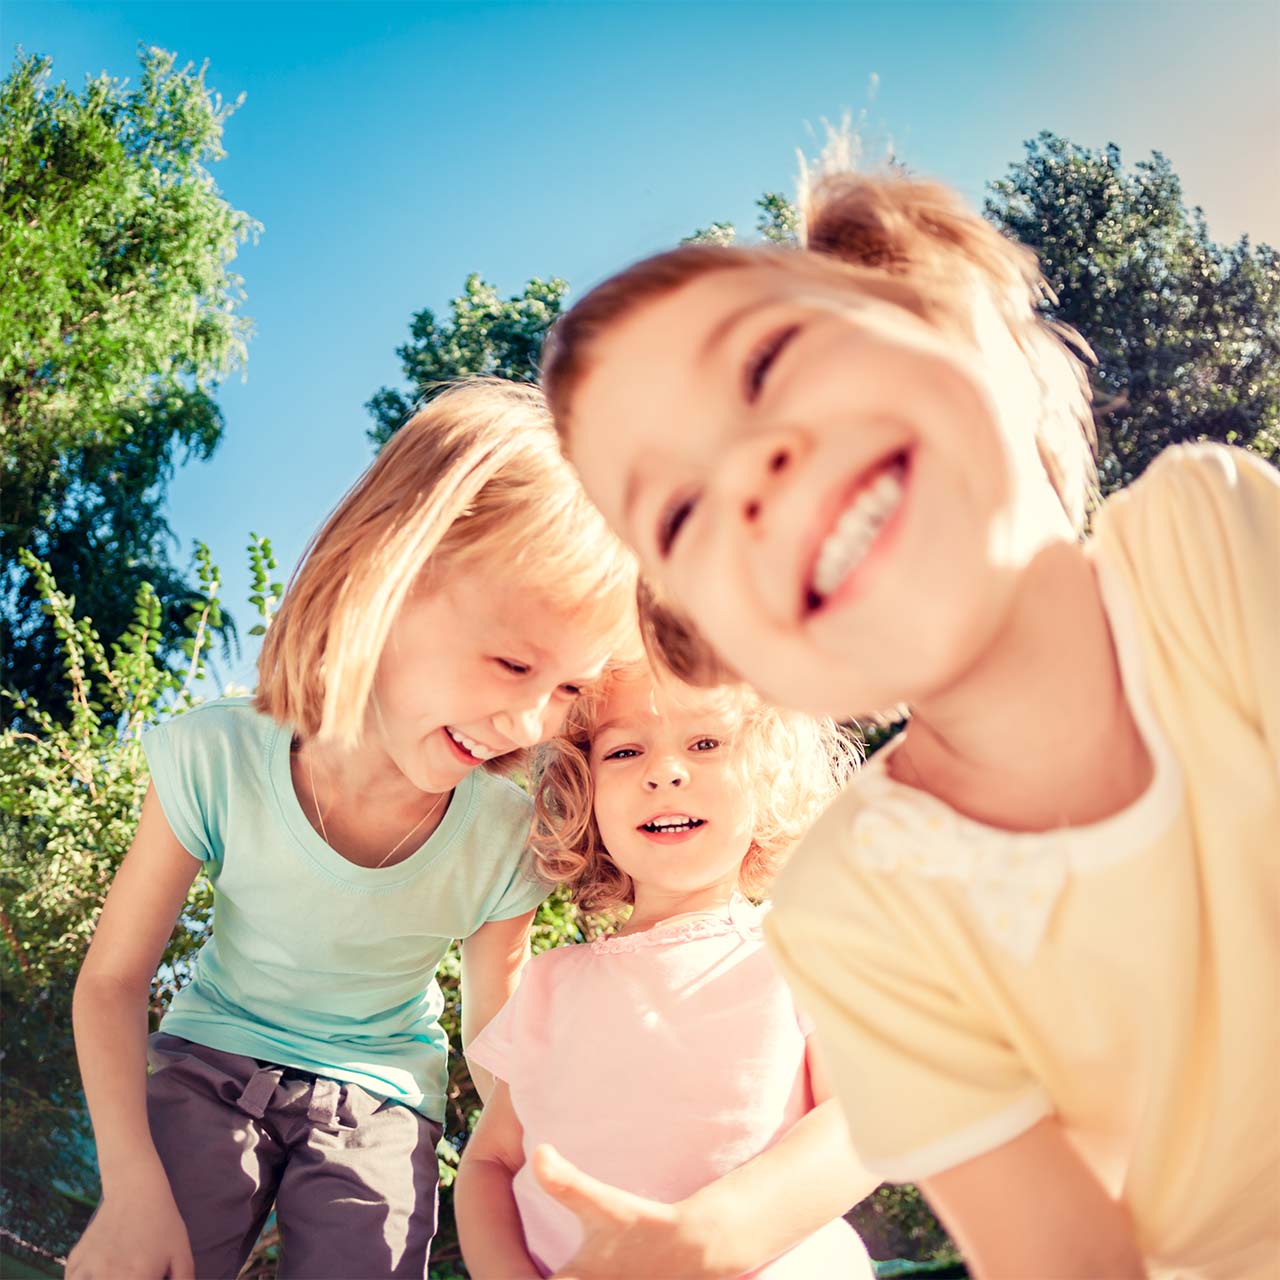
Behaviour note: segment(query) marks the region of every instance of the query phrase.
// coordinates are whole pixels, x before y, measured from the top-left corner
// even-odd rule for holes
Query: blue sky
[[[511,295],[531,276],[564,276],[578,291],[620,265],[718,219],[751,225],[759,193],[793,187],[796,147],[812,151],[821,120],[870,107],[869,133],[916,169],[948,180],[975,202],[1042,128],[1094,147],[1114,140],[1130,161],[1164,150],[1220,240],[1243,234],[1280,244],[1280,186],[1275,179],[1280,116],[1280,7],[1271,0],[953,0],[949,3],[746,2],[618,3],[75,3],[2,0],[0,26],[6,65],[17,46],[54,57],[54,75],[79,86],[86,73],[134,74],[140,41],[209,65],[208,80],[228,101],[246,95],[224,135],[228,156],[213,172],[226,198],[264,224],[261,238],[237,259],[255,329],[245,373],[220,389],[227,433],[213,461],[182,468],[170,490],[170,518],[185,557],[193,538],[205,539],[223,568],[228,604],[248,624],[243,546],[250,529],[272,536],[287,571],[312,530],[370,458],[363,404],[381,385],[399,385],[398,346],[416,309],[443,309],[474,270]],[[248,646],[221,674],[250,684],[253,650]]]

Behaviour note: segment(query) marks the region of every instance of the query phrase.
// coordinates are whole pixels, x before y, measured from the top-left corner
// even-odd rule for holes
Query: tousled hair
[[[750,898],[762,899],[793,847],[845,782],[858,761],[852,740],[831,720],[772,706],[745,686],[721,686],[717,698],[740,718],[733,745],[754,810],[752,840],[739,871],[739,887]],[[608,856],[595,817],[590,752],[602,714],[613,691],[624,681],[663,677],[663,672],[639,660],[611,666],[599,682],[575,701],[560,733],[536,751],[533,781],[535,815],[531,843],[537,872],[548,882],[566,887],[573,902],[584,912],[613,914],[634,901],[632,879]]]
[[[1047,476],[1077,534],[1083,530],[1096,485],[1094,454],[1096,438],[1086,366],[1093,356],[1075,331],[1050,319],[1043,308],[1054,299],[1032,251],[1004,236],[944,185],[895,171],[873,175],[826,167],[804,183],[800,198],[801,226],[799,247],[691,244],[644,259],[598,285],[556,321],[543,348],[542,381],[563,446],[568,447],[573,432],[573,398],[590,369],[596,344],[605,333],[646,305],[712,272],[760,267],[804,273],[899,306],[939,329],[965,329],[977,293],[991,302],[1023,352],[1040,388],[1039,418],[1035,425],[1037,448]],[[638,593],[642,630],[649,654],[685,681],[709,686],[734,677],[684,614],[650,583]]]
[[[378,663],[395,618],[410,591],[458,567],[500,557],[505,570],[527,575],[532,589],[547,588],[566,609],[582,608],[585,622],[608,631],[628,624],[635,577],[633,559],[609,532],[558,449],[545,401],[534,386],[478,377],[446,387],[398,430],[311,540],[269,628],[258,661],[257,708],[303,733],[354,747],[359,741]]]

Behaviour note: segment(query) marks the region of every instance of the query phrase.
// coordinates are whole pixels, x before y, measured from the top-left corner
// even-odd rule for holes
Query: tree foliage
[[[110,635],[124,633],[138,589],[149,582],[159,602],[159,654],[178,653],[184,617],[200,594],[169,561],[172,536],[161,512],[165,487],[179,461],[210,456],[222,433],[222,418],[210,392],[243,359],[249,326],[240,314],[241,282],[229,266],[256,224],[220,197],[207,166],[222,157],[221,134],[230,110],[204,82],[204,69],[177,68],[172,54],[146,48],[135,87],[106,75],[88,81],[80,94],[50,80],[51,60],[21,55],[0,88],[0,316],[0,448],[4,496],[0,530],[6,554],[0,589],[0,637],[5,652],[0,682],[48,706],[62,706],[65,689],[51,631],[40,624],[38,585],[19,549],[32,551]]]
[[[84,1218],[75,1213],[75,1200],[54,1192],[55,1183],[79,1198],[93,1197],[97,1175],[76,1067],[70,1015],[73,985],[108,887],[132,839],[148,777],[139,737],[148,726],[193,704],[195,687],[205,675],[209,636],[222,624],[217,573],[205,548],[197,547],[199,598],[186,619],[181,668],[163,660],[161,601],[147,582],[136,593],[131,624],[108,647],[91,620],[76,613],[76,600],[59,589],[48,566],[25,548],[18,552],[42,603],[42,620],[52,635],[67,693],[59,715],[7,693],[23,715],[0,732],[0,963],[4,1084],[2,1112],[6,1154],[0,1192],[6,1226],[28,1243],[55,1255],[66,1250]],[[152,1026],[183,976],[208,927],[210,900],[207,881],[196,880],[154,983],[150,1010]],[[269,544],[261,543],[265,564],[272,564]]]
[[[986,211],[1002,228],[1035,251],[1058,300],[1048,312],[1081,332],[1098,358],[1100,473],[1104,493],[1128,484],[1170,443],[1205,438],[1248,447],[1274,462],[1280,457],[1280,261],[1272,248],[1242,239],[1230,247],[1212,241],[1201,209],[1187,210],[1180,181],[1161,153],[1126,169],[1116,146],[1090,151],[1047,132],[1027,144],[1025,157],[992,187]]]
[[[384,386],[365,405],[377,424],[367,433],[374,444],[380,448],[418,405],[430,399],[444,381],[468,376],[492,375],[524,382],[535,382],[544,334],[560,311],[567,287],[564,281],[531,279],[521,294],[505,300],[476,273],[467,278],[463,293],[451,301],[449,317],[442,323],[429,308],[415,314],[410,324],[410,340],[396,350],[409,386],[407,394]]]

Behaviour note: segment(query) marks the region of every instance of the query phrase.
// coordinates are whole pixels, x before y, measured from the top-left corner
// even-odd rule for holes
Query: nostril
[[[760,512],[760,505],[758,501],[753,499],[744,504],[743,513],[748,522],[753,522],[758,519]]]
[[[780,472],[789,464],[789,453],[784,449],[780,449],[773,454],[769,461],[769,468],[771,472]]]

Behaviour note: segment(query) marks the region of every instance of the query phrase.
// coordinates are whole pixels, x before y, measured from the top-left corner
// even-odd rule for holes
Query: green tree
[[[798,242],[800,218],[796,206],[780,193],[767,192],[755,202],[757,210],[756,233],[764,241],[783,246],[794,246]],[[736,242],[737,232],[732,222],[715,222],[683,239],[681,244],[698,243],[727,245]]]
[[[1027,144],[1025,157],[992,186],[986,212],[1005,231],[1035,250],[1057,298],[1048,313],[1078,329],[1098,357],[1100,473],[1104,493],[1134,480],[1167,444],[1207,438],[1244,446],[1275,462],[1280,456],[1280,261],[1272,248],[1243,239],[1227,247],[1211,240],[1201,209],[1186,209],[1180,180],[1160,153],[1127,169],[1115,145],[1093,152],[1047,132]]]
[[[193,685],[204,675],[208,637],[221,623],[217,576],[205,549],[198,549],[199,601],[188,619],[184,672],[161,660],[161,601],[146,582],[134,598],[132,623],[108,649],[90,620],[75,615],[73,599],[58,589],[47,566],[25,548],[18,552],[43,606],[42,619],[60,656],[67,698],[58,715],[16,699],[23,723],[0,729],[0,1040],[5,1070],[1,1116],[7,1144],[0,1187],[4,1226],[29,1247],[53,1257],[65,1252],[87,1215],[85,1203],[96,1190],[96,1168],[79,1086],[70,1021],[71,993],[106,889],[131,840],[148,778],[139,735],[156,719],[191,705]],[[207,886],[197,880],[153,990],[152,1015],[157,1015],[206,931],[209,905]]]
[[[430,399],[444,381],[481,374],[528,382],[536,381],[543,336],[560,311],[567,286],[561,279],[531,280],[520,295],[505,300],[476,273],[467,278],[463,294],[451,300],[449,318],[442,323],[429,308],[415,314],[410,324],[410,341],[396,350],[410,388],[407,394],[384,386],[365,405],[377,424],[367,434],[377,448],[384,444],[418,404]]]
[[[50,59],[21,55],[0,87],[0,377],[0,444],[3,490],[0,531],[5,553],[0,592],[1,683],[51,708],[65,706],[65,686],[54,635],[41,621],[37,583],[19,549],[33,551],[107,634],[123,634],[141,584],[150,582],[159,603],[159,655],[177,655],[184,634],[183,619],[200,593],[169,560],[173,538],[162,514],[165,487],[177,464],[209,456],[220,439],[223,417],[210,395],[217,382],[242,362],[250,326],[240,314],[241,282],[229,265],[256,224],[220,197],[207,166],[222,157],[221,134],[230,110],[204,82],[204,69],[176,68],[173,54],[146,48],[135,87],[105,75],[87,81],[81,94],[50,81]]]

